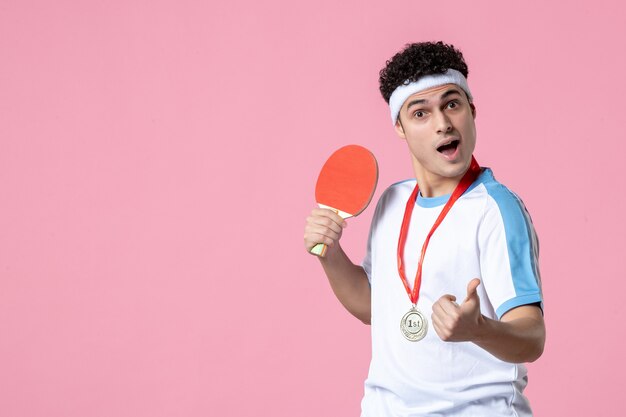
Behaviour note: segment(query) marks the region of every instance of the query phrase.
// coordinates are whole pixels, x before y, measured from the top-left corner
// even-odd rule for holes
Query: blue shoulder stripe
[[[496,312],[500,316],[512,308],[522,305],[541,301],[540,276],[537,262],[538,254],[538,243],[528,211],[518,196],[496,180],[483,182],[488,193],[495,201],[500,211],[503,220],[510,266],[516,297],[498,308]]]

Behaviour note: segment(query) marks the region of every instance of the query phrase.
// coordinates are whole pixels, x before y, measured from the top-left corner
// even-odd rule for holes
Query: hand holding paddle
[[[349,145],[339,149],[331,155],[322,168],[317,181],[315,193],[317,202],[320,208],[329,209],[338,214],[337,218],[330,217],[327,225],[331,234],[338,239],[341,233],[341,224],[339,220],[355,216],[361,213],[369,204],[376,188],[378,177],[378,169],[376,159],[370,151],[363,147],[356,145]],[[310,253],[322,257],[326,254],[327,246],[321,242],[310,249]]]

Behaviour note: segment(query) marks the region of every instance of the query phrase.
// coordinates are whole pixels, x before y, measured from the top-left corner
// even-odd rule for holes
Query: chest
[[[452,294],[461,299],[465,296],[467,283],[473,278],[480,277],[480,250],[477,237],[481,218],[481,206],[470,201],[459,204],[455,204],[432,235],[426,249],[422,267],[422,279],[418,304],[428,308],[443,294]],[[372,292],[374,297],[378,296],[387,299],[409,299],[398,273],[398,242],[404,210],[399,204],[382,215],[372,232]],[[405,274],[410,288],[413,288],[418,265],[425,240],[441,211],[443,206],[426,208],[415,206],[409,225],[404,253]]]

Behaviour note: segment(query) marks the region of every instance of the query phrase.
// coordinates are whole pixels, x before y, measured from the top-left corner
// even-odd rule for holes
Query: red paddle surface
[[[376,188],[378,177],[378,169],[376,160],[372,153],[364,147],[356,145],[349,145],[339,149],[331,155],[324,165],[319,175],[315,192],[317,203],[342,211],[355,216],[362,212],[370,202]]]

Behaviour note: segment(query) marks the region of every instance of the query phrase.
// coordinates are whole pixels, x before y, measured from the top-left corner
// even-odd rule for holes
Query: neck
[[[446,178],[445,180],[435,181],[428,180],[427,178],[416,176],[417,181],[421,195],[428,198],[433,197],[438,197],[444,195],[451,194],[454,190],[460,181],[462,176],[454,179],[450,178]]]
[[[421,195],[424,197],[437,197],[452,193],[463,177],[467,169],[458,175],[453,177],[445,177],[434,174],[424,169],[421,165],[414,163],[414,171]]]

